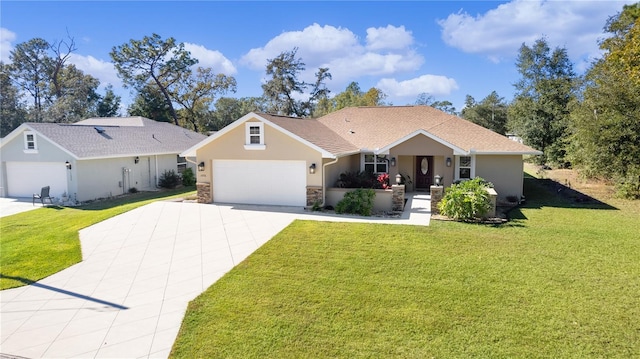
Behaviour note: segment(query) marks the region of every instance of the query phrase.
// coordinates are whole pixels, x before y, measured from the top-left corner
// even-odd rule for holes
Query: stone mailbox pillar
[[[444,187],[442,186],[431,186],[430,188],[431,202],[431,213],[434,214],[439,214],[438,205],[438,203],[442,200],[444,193]]]

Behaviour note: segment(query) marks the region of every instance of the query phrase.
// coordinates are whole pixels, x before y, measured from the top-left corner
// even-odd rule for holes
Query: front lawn
[[[78,230],[157,200],[178,196],[184,196],[193,191],[193,187],[177,190],[154,192],[141,192],[108,200],[94,202],[80,207],[66,207],[50,206],[1,218],[0,223],[0,290],[25,285],[51,275],[82,260]]]
[[[571,202],[551,192],[536,179],[528,178],[526,182],[527,205],[510,213],[516,219],[501,227],[433,221],[429,227],[296,221],[231,271],[190,304],[171,354],[173,358],[365,358],[397,357],[410,358],[586,358],[590,357],[629,358],[640,354],[640,238],[637,227],[640,217],[640,202],[614,201],[614,209],[604,204]]]

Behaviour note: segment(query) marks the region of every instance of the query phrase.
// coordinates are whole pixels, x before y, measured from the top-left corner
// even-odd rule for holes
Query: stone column
[[[435,215],[435,214],[439,214],[438,205],[438,203],[442,200],[444,192],[444,187],[440,186],[431,186],[430,188],[431,202],[431,213]]]
[[[404,210],[405,185],[392,185],[392,211],[396,211],[401,212]]]
[[[306,199],[306,203],[307,207],[313,207],[316,202],[322,205],[323,190],[321,186],[307,186],[306,191],[307,195]]]
[[[213,200],[211,190],[211,183],[199,182],[197,184],[196,182],[197,194],[197,202],[200,203],[212,203]]]
[[[495,217],[497,212],[496,213],[497,196],[497,192],[492,188],[487,188],[487,191],[489,195],[491,203],[491,207],[487,213],[484,215],[487,217]]]

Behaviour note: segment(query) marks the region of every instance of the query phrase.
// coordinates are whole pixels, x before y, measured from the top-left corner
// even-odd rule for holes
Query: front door
[[[415,184],[416,190],[428,190],[432,183],[432,174],[433,160],[433,156],[416,156],[416,165]]]

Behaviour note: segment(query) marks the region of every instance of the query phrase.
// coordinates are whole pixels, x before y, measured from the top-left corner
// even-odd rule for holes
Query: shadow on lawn
[[[167,197],[174,196],[191,192],[195,190],[194,185],[189,187],[184,187],[176,189],[162,189],[157,191],[141,192],[126,194],[111,198],[105,199],[100,199],[83,204],[74,208],[82,210],[102,210],[138,202]]]
[[[520,205],[509,210],[506,213],[510,227],[528,219],[521,210],[522,208],[535,209],[539,209],[545,207],[568,208],[577,208],[607,210],[617,210],[619,209],[579,191],[550,179],[539,179],[532,176],[525,172],[524,177],[524,190],[526,201]]]
[[[0,278],[4,278],[17,281],[25,284],[30,286],[52,291],[71,296],[77,298],[93,302],[107,306],[115,309],[124,310],[129,309],[129,308],[121,305],[81,294],[50,286],[31,280],[26,278],[10,276],[5,275],[0,273]]]
[[[579,191],[551,179],[538,179],[525,174],[524,183],[524,191],[526,195],[527,201],[523,208],[530,208],[553,207],[566,208],[581,208],[590,209],[617,210],[619,209]]]

